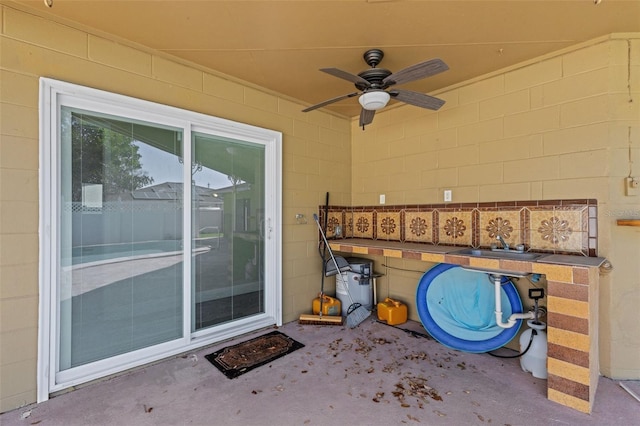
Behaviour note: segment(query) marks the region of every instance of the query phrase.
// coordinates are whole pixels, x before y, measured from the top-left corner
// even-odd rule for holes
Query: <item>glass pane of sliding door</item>
[[[183,199],[182,129],[167,128],[63,106],[61,110],[59,245],[58,249],[59,367],[61,371],[179,338],[183,335],[183,249],[182,245]]]
[[[192,246],[193,250],[192,273],[192,331],[200,330],[208,327],[265,312],[264,239],[264,199],[265,153],[263,144],[254,144],[193,131],[192,136]]]

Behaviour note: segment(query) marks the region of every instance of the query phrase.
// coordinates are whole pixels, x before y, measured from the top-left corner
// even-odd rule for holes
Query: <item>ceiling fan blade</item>
[[[438,110],[445,102],[444,100],[437,98],[424,94],[417,92],[405,90],[396,89],[389,92],[392,98],[412,105],[432,110]]]
[[[363,129],[365,125],[370,124],[373,120],[375,114],[375,110],[369,110],[362,108],[361,110],[359,122],[359,126],[363,127]]]
[[[372,85],[368,81],[361,77],[339,69],[335,68],[323,68],[319,70],[339,78],[358,84],[362,85],[366,87],[370,87]]]
[[[352,97],[356,96],[360,93],[359,92],[356,92],[344,95],[343,95],[330,99],[326,100],[322,102],[306,108],[301,111],[303,112],[308,112],[322,107],[341,100]]]
[[[436,58],[410,66],[390,75],[383,80],[383,84],[387,87],[396,84],[403,84],[434,75],[449,69],[449,67],[440,59]]]

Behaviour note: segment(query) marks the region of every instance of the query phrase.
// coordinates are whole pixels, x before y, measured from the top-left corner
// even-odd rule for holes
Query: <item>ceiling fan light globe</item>
[[[362,94],[359,98],[359,102],[364,109],[369,110],[378,110],[385,107],[390,99],[390,95],[386,92],[382,91],[370,91]]]

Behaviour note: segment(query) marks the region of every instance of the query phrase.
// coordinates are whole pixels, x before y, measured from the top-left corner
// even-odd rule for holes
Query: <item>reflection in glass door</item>
[[[182,304],[183,273],[182,226],[182,166],[178,160],[181,153],[182,130],[158,127],[63,106],[61,110],[61,204],[59,236],[60,270],[58,297],[60,317],[59,331],[60,347],[59,372],[68,369],[179,338],[182,334],[183,309]]]
[[[265,155],[264,146],[192,131],[192,246],[194,255],[192,265],[193,310],[192,331],[198,330],[264,312],[264,161]]]

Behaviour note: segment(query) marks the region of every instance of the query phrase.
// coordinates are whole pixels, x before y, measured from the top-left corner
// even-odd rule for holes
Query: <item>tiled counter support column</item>
[[[396,243],[346,239],[330,243],[332,250],[350,254],[370,255],[419,260],[427,262],[466,265],[490,269],[545,274],[548,283],[547,294],[548,375],[547,388],[547,396],[550,400],[585,413],[592,412],[599,375],[597,322],[598,324],[598,300],[599,268],[519,261],[476,258],[440,252],[432,252],[416,244]]]
[[[548,282],[547,308],[548,360],[548,381],[547,386],[549,399],[582,412],[588,413],[592,411],[599,375],[597,322],[598,323],[597,291],[599,279],[599,269],[594,267],[590,268],[542,264],[533,264],[533,272],[545,274]]]

